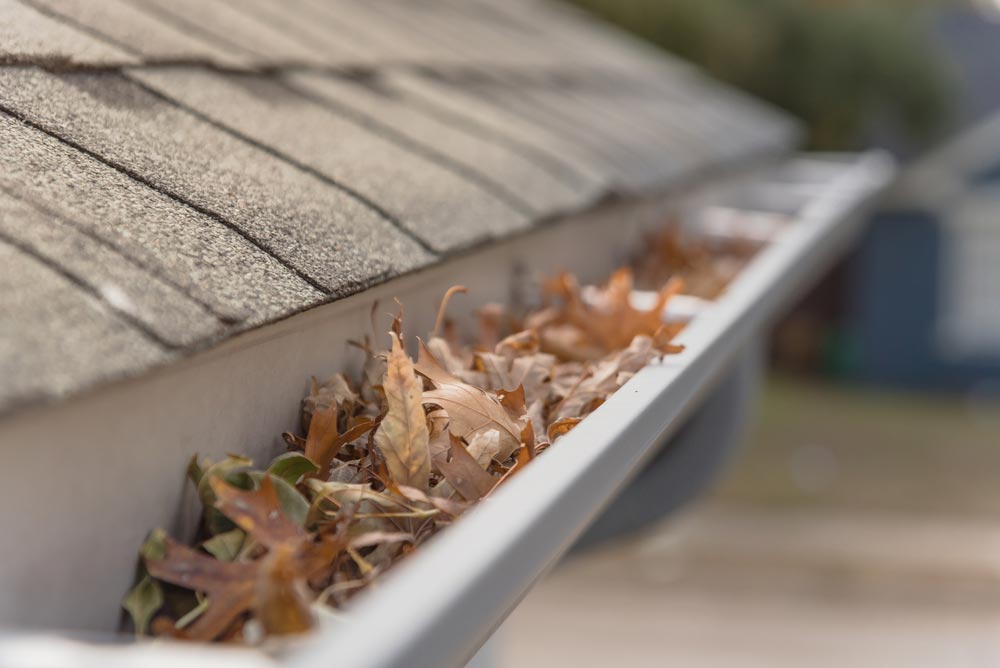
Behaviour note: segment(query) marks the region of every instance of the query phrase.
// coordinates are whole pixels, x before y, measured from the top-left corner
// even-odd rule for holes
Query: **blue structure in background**
[[[929,384],[938,377],[938,363],[933,352],[933,342],[938,304],[936,298],[940,269],[938,259],[941,246],[940,227],[931,215],[920,212],[881,213],[874,217],[867,236],[851,268],[852,336],[860,372],[864,379],[879,383],[902,384]]]
[[[942,298],[942,286],[945,282],[944,259],[951,232],[945,223],[932,213],[924,211],[892,211],[878,214],[873,219],[869,233],[851,268],[851,292],[854,311],[851,315],[851,337],[855,346],[856,370],[862,380],[878,384],[955,389],[969,389],[987,383],[1000,382],[1000,354],[957,356],[944,351],[938,334],[942,317],[947,317]],[[1000,285],[996,285],[997,310],[1000,310]],[[1000,208],[996,222],[1000,227]]]

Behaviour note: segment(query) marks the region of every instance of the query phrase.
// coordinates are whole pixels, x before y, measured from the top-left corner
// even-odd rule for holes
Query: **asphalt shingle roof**
[[[787,118],[568,8],[537,0],[0,0],[0,251],[0,414],[32,402],[56,399],[120,377],[135,375],[244,331],[439,261],[460,249],[516,233],[553,217],[586,209],[607,195],[642,196],[703,170],[790,149],[797,129]]]
[[[95,35],[104,42],[115,46],[143,61],[175,62],[179,61],[208,62],[227,67],[249,67],[255,64],[254,59],[222,44],[210,42],[172,23],[164,21],[128,0],[30,0],[33,6],[54,16],[63,17],[80,31]]]
[[[418,267],[430,261],[430,255],[375,210],[335,186],[183,108],[173,105],[123,76],[87,73],[51,74],[34,68],[0,70],[0,97],[11,112],[129,172],[146,183],[217,217],[314,285],[333,294],[346,294],[383,276]]]
[[[0,361],[4,382],[0,384],[0,406],[13,407],[78,391],[82,378],[111,378],[168,361],[172,354],[119,316],[103,301],[80,289],[69,279],[45,263],[0,239],[0,264],[4,269],[3,288],[0,292]],[[71,322],[73,329],[54,336],[52,330],[54,322]],[[85,347],[89,353],[81,356],[79,347]]]
[[[13,64],[29,62],[62,65],[86,63],[107,66],[138,63],[138,59],[111,44],[101,41],[62,23],[17,0],[0,0],[0,64]]]
[[[6,114],[0,113],[0,188],[53,212],[54,216],[113,249],[122,259],[142,266],[146,274],[172,284],[226,322],[258,324],[298,310],[302,304],[321,300],[324,294],[287,270],[276,260],[230,228],[52,136],[28,126]],[[6,281],[6,274],[0,271],[0,282]]]
[[[526,209],[535,217],[552,214],[561,209],[578,207],[580,199],[594,194],[581,190],[578,182],[559,172],[552,172],[515,151],[505,144],[466,130],[408,103],[404,96],[387,86],[379,86],[377,82],[359,82],[307,72],[288,74],[287,80],[299,89],[318,98],[344,115],[355,119],[413,152],[428,156],[435,162],[446,166],[491,192],[495,192],[522,211]]]
[[[111,308],[166,346],[179,347],[194,344],[219,332],[223,324],[212,313],[175,287],[147,273],[135,263],[121,257],[114,249],[87,235],[51,211],[29,203],[0,190],[0,236],[40,261],[59,268],[64,275],[98,298],[106,301]]]
[[[223,75],[193,68],[151,70],[133,76],[172,99],[253,141],[271,148],[287,160],[302,165],[385,212],[386,216],[432,250],[445,252],[528,227],[527,213],[447,164],[436,161],[384,137],[351,118],[294,91],[275,79],[249,75]],[[400,236],[400,246],[405,256],[421,257],[410,247],[414,244],[383,218],[381,229],[365,223],[362,231],[376,230],[378,239]],[[464,218],[467,222],[456,230],[451,221]],[[323,229],[322,235],[334,239],[333,230]],[[389,255],[392,262],[405,261]]]

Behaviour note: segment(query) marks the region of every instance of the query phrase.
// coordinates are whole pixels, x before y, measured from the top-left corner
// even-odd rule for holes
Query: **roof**
[[[966,198],[974,191],[984,188],[996,188],[1000,166],[1000,112],[962,131],[908,167],[894,186],[888,204],[897,209],[919,209],[940,213],[952,213],[958,205],[958,201]],[[954,217],[945,215],[943,222],[953,222]]]
[[[239,333],[438,262],[450,255],[588,207],[610,195],[640,197],[703,170],[789,149],[798,129],[787,118],[564,6],[533,0],[0,0],[0,376],[0,412],[64,396],[168,363]]]

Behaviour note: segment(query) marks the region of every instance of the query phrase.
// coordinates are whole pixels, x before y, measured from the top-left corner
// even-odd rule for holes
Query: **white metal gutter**
[[[697,317],[679,339],[687,350],[641,371],[575,430],[476,508],[388,575],[382,585],[353,607],[342,626],[315,637],[287,656],[287,665],[305,668],[328,665],[356,668],[443,668],[463,666],[525,595],[536,580],[558,561],[589,523],[689,411],[730,359],[844,251],[858,229],[864,204],[885,187],[893,171],[890,160],[879,154],[870,154],[848,168],[803,210],[798,220],[740,274],[723,297]]]
[[[865,205],[887,186],[894,170],[890,159],[878,153],[856,158],[791,161],[789,182],[806,173],[818,188],[798,215],[740,274],[721,298],[699,313],[680,338],[686,350],[642,371],[587,419],[497,492],[392,570],[377,587],[361,596],[341,618],[273,658],[258,652],[214,646],[183,646],[167,642],[101,648],[47,635],[0,636],[0,667],[165,665],[206,666],[334,666],[356,668],[458,668],[471,658],[534,584],[566,552],[588,524],[675,429],[734,358],[747,345],[848,246],[861,226]],[[265,341],[247,349],[258,361]],[[355,327],[363,311],[358,304],[357,317],[345,324]],[[224,357],[239,361],[240,349]],[[213,420],[227,413],[212,409]]]

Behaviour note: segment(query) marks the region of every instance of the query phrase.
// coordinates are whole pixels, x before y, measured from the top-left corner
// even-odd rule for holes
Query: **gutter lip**
[[[465,665],[527,592],[561,558],[587,526],[699,401],[736,353],[778,315],[784,307],[850,245],[863,219],[862,213],[888,185],[895,171],[893,161],[882,151],[863,154],[803,209],[783,236],[753,259],[718,300],[698,316],[677,340],[687,350],[642,370],[558,444],[409,559],[386,575],[379,588],[360,597],[343,624],[316,634],[281,657],[283,665],[307,667],[336,657],[337,664],[359,668],[436,668]]]

